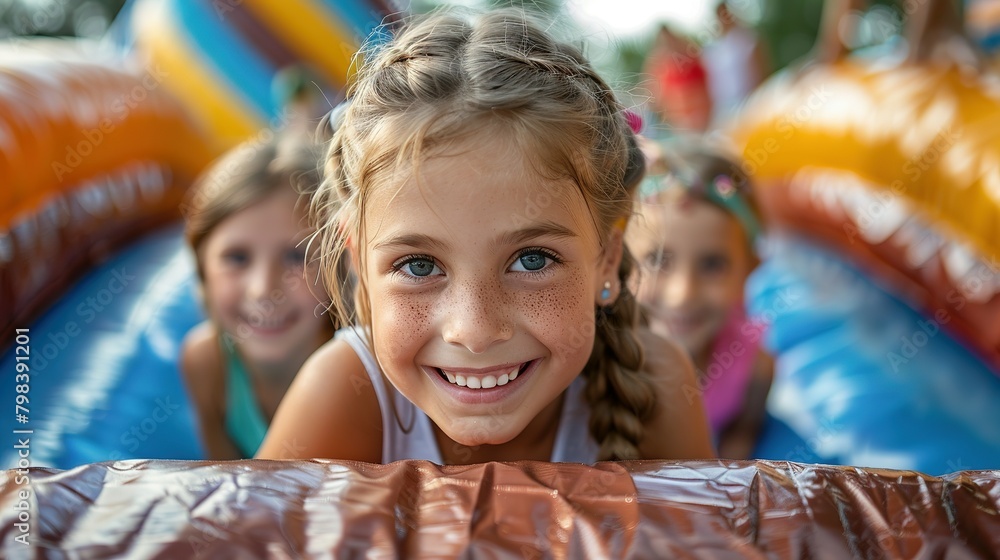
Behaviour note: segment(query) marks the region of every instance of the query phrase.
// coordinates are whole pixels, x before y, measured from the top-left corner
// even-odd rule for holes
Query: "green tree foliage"
[[[102,35],[124,4],[126,0],[0,0],[0,38],[14,36],[88,36],[92,37]]]

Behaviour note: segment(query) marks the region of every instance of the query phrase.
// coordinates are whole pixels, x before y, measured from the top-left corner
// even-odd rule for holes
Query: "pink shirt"
[[[753,364],[766,326],[748,319],[741,306],[730,317],[715,339],[709,364],[703,373],[702,383],[704,387],[703,398],[712,431],[716,437],[743,411],[746,393],[753,375]]]

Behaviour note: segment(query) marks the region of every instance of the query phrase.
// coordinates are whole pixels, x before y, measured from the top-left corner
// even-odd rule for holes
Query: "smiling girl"
[[[191,399],[197,411],[206,455],[213,460],[253,457],[288,386],[309,355],[332,337],[333,327],[318,298],[325,298],[323,287],[310,285],[305,270],[305,239],[313,230],[307,226],[305,208],[296,188],[311,189],[319,182],[319,148],[286,137],[270,142],[248,142],[220,159],[192,190],[187,213],[186,237],[196,256],[207,319],[187,335],[182,346],[181,365]]]
[[[628,225],[627,240],[640,264],[636,293],[653,331],[680,343],[692,358],[701,383],[697,391],[701,393],[721,458],[750,459],[765,416],[765,405],[773,374],[773,361],[760,346],[764,326],[746,316],[744,302],[744,283],[758,262],[756,250],[762,232],[749,178],[737,163],[701,142],[690,140],[683,146],[668,151],[656,144],[646,145],[651,158],[650,173],[640,190],[639,215]]]
[[[443,464],[523,460],[592,462],[596,460],[694,458],[713,456],[701,399],[686,399],[680,387],[697,382],[683,351],[650,332],[637,329],[637,305],[624,282],[634,264],[621,238],[632,201],[625,183],[630,131],[614,94],[575,49],[552,39],[522,13],[502,10],[470,21],[441,12],[410,23],[393,42],[367,60],[349,96],[350,104],[330,148],[326,181],[312,199],[327,291],[340,300],[334,265],[347,250],[357,270],[356,312],[356,328],[343,330],[306,363],[278,411],[258,458],[322,457],[386,463],[402,459],[424,459]]]

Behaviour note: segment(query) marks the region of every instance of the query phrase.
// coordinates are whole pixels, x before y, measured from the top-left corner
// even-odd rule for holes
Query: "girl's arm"
[[[730,426],[726,428],[720,436],[719,451],[719,456],[731,459],[750,459],[756,445],[766,414],[766,402],[773,376],[773,361],[771,357],[762,351],[758,351],[753,367],[753,373],[745,396],[743,409]]]
[[[241,455],[225,431],[225,374],[216,329],[210,322],[203,322],[188,333],[182,344],[181,353],[181,367],[188,391],[196,411],[203,442],[208,459],[217,460],[242,459]]]
[[[687,460],[715,458],[707,419],[702,399],[702,391],[695,374],[693,366],[685,351],[675,343],[657,335],[642,327],[638,334],[645,353],[645,369],[653,376],[657,399],[654,415],[645,424],[645,434],[639,449],[643,459],[666,460]]]
[[[382,418],[376,393],[360,359],[347,342],[335,338],[320,348],[307,360],[289,388],[277,410],[264,441],[257,453],[256,458],[281,460],[321,458],[381,463]]]

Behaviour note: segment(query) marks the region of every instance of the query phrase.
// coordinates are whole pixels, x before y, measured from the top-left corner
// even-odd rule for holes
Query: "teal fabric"
[[[232,345],[222,342],[222,347],[226,362],[226,404],[225,427],[227,433],[244,458],[252,458],[263,441],[268,425],[258,403],[245,367]]]

